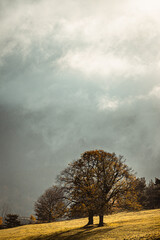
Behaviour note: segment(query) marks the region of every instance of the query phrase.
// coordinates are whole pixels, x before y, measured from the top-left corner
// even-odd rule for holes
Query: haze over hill
[[[159,141],[160,131],[159,127],[160,117],[160,82],[159,78],[160,70],[160,58],[159,47],[160,39],[159,18],[160,4],[159,0],[121,0],[107,1],[103,0],[97,1],[86,0],[68,1],[37,0],[22,1],[0,0],[0,126],[0,190],[1,194],[0,207],[6,202],[14,212],[23,215],[30,215],[33,211],[33,204],[44,191],[54,183],[56,175],[65,168],[68,163],[77,158],[86,150],[99,149],[124,155],[127,160],[127,164],[132,167],[139,175],[149,179],[160,176],[160,154]]]

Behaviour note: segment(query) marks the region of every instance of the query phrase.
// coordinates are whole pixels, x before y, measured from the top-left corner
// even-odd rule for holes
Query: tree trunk
[[[86,225],[92,225],[93,223],[93,212],[91,210],[89,213],[88,220],[88,224]]]
[[[99,215],[99,226],[98,224],[99,227],[104,226],[103,217],[103,215]]]
[[[51,222],[52,216],[51,217],[51,212],[49,212],[49,222]]]

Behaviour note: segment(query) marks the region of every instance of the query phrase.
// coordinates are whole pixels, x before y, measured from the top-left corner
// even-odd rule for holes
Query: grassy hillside
[[[33,240],[37,239],[50,240],[94,240],[114,239],[118,240],[125,239],[160,239],[160,209],[158,210],[152,210],[136,212],[124,213],[120,213],[111,215],[105,217],[105,226],[98,228],[96,224],[98,223],[98,219],[99,218],[95,217],[95,225],[91,227],[84,227],[87,222],[86,218],[74,220],[45,224],[28,225],[11,229],[0,230],[0,239],[3,240],[18,239]]]

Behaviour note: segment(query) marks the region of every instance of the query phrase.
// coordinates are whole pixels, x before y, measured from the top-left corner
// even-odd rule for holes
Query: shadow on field
[[[96,239],[96,234],[98,240],[98,234],[104,234],[114,229],[114,228],[101,227],[93,226],[88,227],[84,226],[86,227],[78,228],[66,231],[54,233],[52,234],[34,237],[27,238],[26,240],[61,240],[84,240],[89,238],[90,237],[92,239]]]

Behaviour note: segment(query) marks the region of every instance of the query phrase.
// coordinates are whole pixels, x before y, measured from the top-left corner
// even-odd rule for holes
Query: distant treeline
[[[160,179],[156,178],[155,179],[154,183],[151,179],[147,185],[146,182],[145,178],[137,178],[136,181],[137,181],[137,185],[136,189],[138,194],[138,200],[141,205],[144,209],[153,209],[160,208]]]

